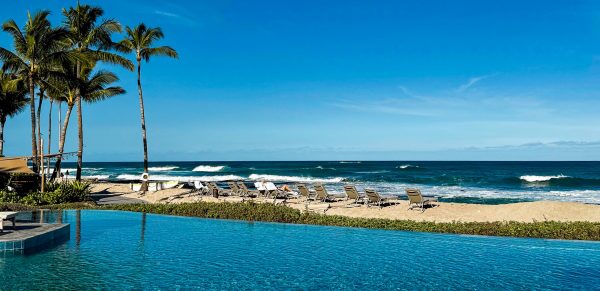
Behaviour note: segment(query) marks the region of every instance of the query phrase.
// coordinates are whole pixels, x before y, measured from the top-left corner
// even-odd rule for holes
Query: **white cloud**
[[[184,18],[181,15],[169,12],[159,10],[155,10],[155,14],[156,14],[169,17],[176,18]]]
[[[477,83],[485,79],[490,77],[492,75],[482,75],[484,76],[479,76],[470,78],[467,82],[459,86],[456,90],[457,93],[461,93],[464,92],[475,85]]]
[[[162,10],[156,10],[153,12],[157,15],[158,15],[174,19],[174,20],[178,20],[191,25],[196,25],[197,21],[191,18],[185,16],[181,14],[171,12]]]

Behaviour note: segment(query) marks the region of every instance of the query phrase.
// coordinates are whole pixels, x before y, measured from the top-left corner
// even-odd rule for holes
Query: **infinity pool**
[[[471,289],[569,289],[590,290],[600,288],[600,243],[584,242],[466,236],[364,229],[247,222],[178,217],[127,212],[86,210],[63,212],[63,221],[71,223],[71,238],[68,242],[31,255],[0,255],[0,289],[155,289],[186,289],[190,288],[227,289]]]

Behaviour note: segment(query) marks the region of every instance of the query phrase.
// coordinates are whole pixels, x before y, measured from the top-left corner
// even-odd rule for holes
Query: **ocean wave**
[[[205,165],[201,165],[196,167],[191,171],[198,172],[218,172],[224,169],[226,167],[224,166],[213,166]]]
[[[108,175],[85,175],[87,176],[82,176],[82,179],[91,179],[104,180],[108,180],[110,176]]]
[[[302,177],[303,176],[285,176],[277,175],[255,174],[251,174],[249,177],[250,180],[262,180],[280,182],[305,182],[310,183],[314,182],[333,183],[337,183],[341,182],[345,179],[340,177],[328,178]]]
[[[338,163],[343,164],[359,164],[362,162],[358,161],[341,161]]]
[[[179,181],[183,182],[194,181],[207,181],[214,182],[225,181],[240,180],[244,180],[244,178],[236,175],[228,175],[206,176],[180,176],[158,175],[150,175],[148,180],[157,181]],[[121,174],[115,178],[119,180],[132,181],[138,181],[141,179],[141,175]]]
[[[414,168],[418,168],[419,166],[412,165],[408,164],[403,165],[397,166],[397,168],[402,169]]]
[[[164,166],[162,167],[149,167],[148,170],[151,171],[168,171],[180,168],[177,166]]]
[[[600,203],[600,190],[560,190],[542,191],[534,189],[523,190],[493,189],[477,187],[447,186],[436,185],[438,186],[408,183],[386,182],[364,182],[358,181],[353,183],[361,193],[366,188],[375,189],[381,194],[387,196],[395,196],[406,197],[405,188],[419,188],[424,195],[431,195],[448,199],[472,198],[485,199],[510,199],[526,201],[574,201],[586,203]],[[331,188],[329,192],[336,193],[342,193],[343,189]]]
[[[544,182],[549,181],[553,179],[558,179],[569,178],[571,177],[567,176],[560,174],[562,175],[548,176],[526,175],[520,176],[520,179],[531,183],[540,182]]]
[[[363,174],[378,174],[387,173],[390,171],[385,170],[382,170],[378,171],[359,171],[354,173]]]

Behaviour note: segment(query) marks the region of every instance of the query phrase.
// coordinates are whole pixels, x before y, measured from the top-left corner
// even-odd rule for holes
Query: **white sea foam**
[[[490,189],[475,187],[447,186],[432,186],[417,184],[386,182],[352,182],[361,191],[366,188],[375,189],[381,194],[388,196],[405,196],[405,188],[419,188],[424,195],[431,195],[446,198],[470,197],[492,199],[497,198],[522,199],[560,201],[572,201],[600,204],[600,190],[570,190],[550,191],[528,190],[516,190]]]
[[[94,179],[103,180],[107,180],[109,179],[109,175],[89,175],[85,176],[82,176],[82,179]]]
[[[411,164],[407,164],[405,165],[401,165],[396,168],[402,169],[413,168],[418,168],[418,166],[410,165]]]
[[[242,180],[245,178],[235,175],[228,175],[206,176],[180,176],[158,175],[150,175],[148,180],[161,181],[180,181],[184,182],[191,181],[212,181],[216,182],[221,181]],[[115,178],[119,180],[134,181],[138,181],[141,179],[141,175],[122,174],[118,176]]]
[[[362,162],[358,161],[341,161],[338,163],[343,164],[359,164]]]
[[[162,167],[149,167],[148,170],[151,171],[169,171],[180,168],[177,166],[164,166]]]
[[[386,170],[382,170],[380,171],[362,171],[356,172],[354,173],[363,174],[377,174],[390,172]]]
[[[213,166],[205,165],[201,165],[194,168],[193,171],[198,172],[218,172],[225,168],[225,166]]]
[[[314,182],[333,183],[337,183],[341,182],[345,179],[340,177],[328,178],[302,177],[303,176],[285,176],[277,175],[255,174],[251,174],[249,177],[250,180],[262,180],[280,182],[305,182],[309,183]]]
[[[323,169],[323,167],[319,165],[320,166],[315,167],[318,169]]]
[[[535,182],[542,182],[549,181],[553,179],[558,179],[567,178],[570,176],[566,176],[561,174],[562,175],[550,176],[546,176],[528,175],[524,175],[520,177],[520,179],[525,181],[534,183]]]

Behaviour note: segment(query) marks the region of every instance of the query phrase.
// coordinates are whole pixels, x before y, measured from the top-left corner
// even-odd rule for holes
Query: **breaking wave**
[[[292,176],[271,175],[261,174],[251,174],[249,177],[250,180],[262,180],[278,182],[304,182],[309,183],[314,182],[333,183],[337,183],[341,182],[345,179],[340,177],[328,178],[316,178],[312,177]]]
[[[213,166],[205,165],[201,165],[196,167],[191,171],[198,172],[218,172],[224,169],[226,167],[224,166]]]
[[[569,176],[567,176],[560,174],[562,175],[550,176],[544,176],[530,175],[526,175],[520,176],[520,179],[525,181],[533,183],[538,182],[542,182],[549,181],[553,179],[558,179],[569,178]]]
[[[179,181],[183,182],[196,181],[208,181],[213,182],[239,180],[243,180],[244,178],[240,176],[234,175],[228,175],[206,176],[180,176],[158,175],[150,175],[149,180],[156,181]],[[119,180],[132,181],[138,181],[141,179],[141,175],[124,174],[119,175],[115,178]]]
[[[177,166],[164,166],[162,167],[149,167],[148,170],[151,171],[169,171],[180,168]]]
[[[86,175],[81,177],[83,178],[81,179],[89,179],[94,180],[92,179],[103,180],[108,180],[110,176],[108,175]]]
[[[405,164],[407,165],[403,165],[397,166],[397,168],[402,169],[414,168],[418,168],[420,166],[409,165],[411,164]]]

